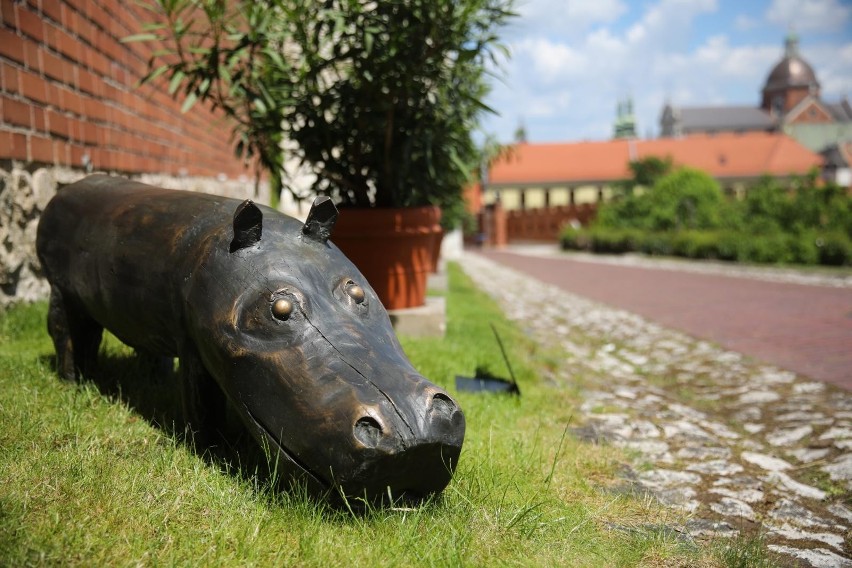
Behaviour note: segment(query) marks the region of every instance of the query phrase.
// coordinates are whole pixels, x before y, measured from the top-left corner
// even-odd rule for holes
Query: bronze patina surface
[[[182,404],[188,425],[200,436],[217,428],[225,405],[231,405],[258,443],[273,450],[279,471],[304,481],[316,491],[340,490],[346,495],[377,500],[387,495],[418,499],[443,490],[452,476],[463,442],[466,421],[454,399],[415,370],[402,351],[383,306],[355,266],[328,240],[338,213],[328,198],[318,198],[304,224],[270,208],[217,196],[156,188],[121,178],[96,175],[61,189],[49,204],[41,218],[37,240],[38,255],[51,286],[48,328],[56,349],[58,371],[65,379],[78,380],[94,367],[104,327],[140,353],[179,358]]]

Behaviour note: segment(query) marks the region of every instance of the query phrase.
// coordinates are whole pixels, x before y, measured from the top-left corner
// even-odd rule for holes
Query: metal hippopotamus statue
[[[258,443],[273,451],[279,472],[305,480],[311,489],[337,491],[352,497],[417,499],[442,491],[451,478],[461,450],[465,428],[464,416],[454,399],[415,370],[402,351],[383,306],[356,267],[328,240],[338,213],[328,198],[317,198],[304,224],[267,207],[211,195],[162,189],[116,177],[95,175],[61,189],[45,209],[38,228],[37,251],[51,288],[48,329],[55,345],[59,374],[77,380],[95,364],[103,327],[140,353],[179,358],[182,405],[189,425],[200,434],[216,428],[222,414],[215,401],[231,405]]]

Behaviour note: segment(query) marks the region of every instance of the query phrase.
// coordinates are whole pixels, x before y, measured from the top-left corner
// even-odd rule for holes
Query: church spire
[[[785,39],[785,54],[786,58],[792,58],[799,57],[799,38],[797,34],[791,28],[787,35]]]
[[[633,111],[633,102],[631,97],[627,97],[623,100],[617,101],[617,116],[614,125],[614,138],[636,138],[636,123]]]

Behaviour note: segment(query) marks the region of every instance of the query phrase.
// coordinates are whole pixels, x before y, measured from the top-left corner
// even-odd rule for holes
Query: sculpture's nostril
[[[382,429],[379,423],[372,417],[367,416],[361,418],[355,423],[354,432],[355,438],[365,446],[371,448],[377,447],[381,438],[382,433]]]
[[[438,393],[433,396],[431,410],[433,416],[445,418],[445,419],[449,420],[457,409],[456,405],[450,397],[443,393]]]

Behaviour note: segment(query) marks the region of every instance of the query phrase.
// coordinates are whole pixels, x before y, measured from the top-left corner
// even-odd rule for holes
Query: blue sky
[[[611,138],[618,99],[633,98],[639,136],[658,136],[660,111],[666,99],[683,106],[724,104],[759,105],[761,89],[770,70],[783,56],[784,39],[791,28],[800,37],[800,54],[812,65],[822,86],[823,100],[836,101],[846,94],[852,99],[852,0],[516,0],[520,16],[501,35],[512,51],[486,102],[501,115],[486,117],[482,128],[502,142],[510,142],[518,126],[523,123],[530,142],[601,140]]]

